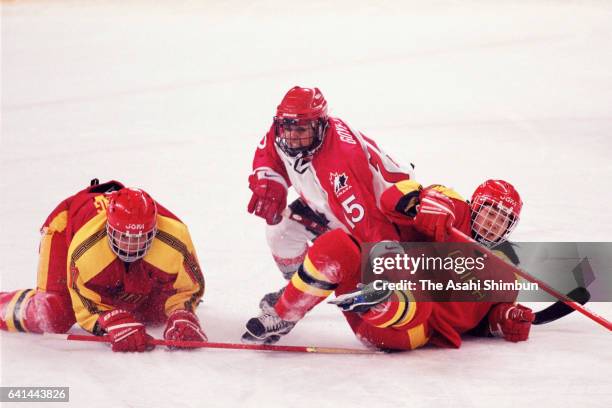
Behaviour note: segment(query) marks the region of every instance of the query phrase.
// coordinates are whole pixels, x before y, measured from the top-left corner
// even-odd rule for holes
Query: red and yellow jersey
[[[486,316],[493,304],[485,302],[411,302],[399,303],[399,310],[406,309],[405,316],[401,321],[387,325],[383,323],[376,325],[363,320],[353,313],[345,313],[345,317],[358,338],[374,346],[385,349],[404,350],[412,350],[428,344],[432,344],[441,347],[448,347],[459,348],[462,342],[461,335],[475,328]]]
[[[409,350],[421,347],[427,343],[448,347],[460,347],[462,334],[475,328],[485,317],[493,304],[489,302],[416,302],[410,292],[406,290],[404,301],[394,304],[395,315],[380,322],[365,322],[350,313],[345,313],[346,318],[358,337],[382,348]],[[416,214],[420,194],[424,187],[414,180],[404,180],[385,190],[381,197],[381,207],[386,216],[398,226],[402,242],[428,242],[432,239],[414,229],[413,219]],[[454,204],[455,216],[454,227],[470,236],[471,213],[469,205],[456,191],[441,185],[433,185],[425,188],[435,190],[450,198]]]
[[[452,225],[465,234],[470,235],[471,213],[470,206],[464,198],[451,188],[441,185],[433,185],[423,188],[420,183],[414,180],[407,179],[396,183],[384,191],[381,196],[381,209],[387,218],[397,225],[400,230],[400,241],[405,242],[427,242],[432,239],[417,231],[414,227],[414,219],[419,201],[419,196],[422,190],[432,189],[450,198],[454,206],[455,219]]]
[[[86,330],[93,331],[99,315],[108,310],[122,308],[149,320],[163,321],[168,314],[177,309],[194,310],[204,293],[204,280],[188,229],[176,216],[158,204],[157,226],[158,230],[151,247],[144,258],[128,263],[121,261],[110,248],[106,230],[106,208],[108,200],[105,188],[113,183],[118,188],[124,187],[115,181],[103,185],[90,187],[67,199],[51,214],[49,218],[65,220],[67,247],[67,285],[77,322]]]

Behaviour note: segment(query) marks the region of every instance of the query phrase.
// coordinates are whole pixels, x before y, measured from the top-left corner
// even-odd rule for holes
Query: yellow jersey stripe
[[[413,180],[404,180],[395,184],[395,187],[404,195],[408,194],[412,192],[418,191],[422,188],[421,184]]]
[[[330,295],[334,290],[326,290],[314,287],[304,282],[300,277],[298,273],[295,273],[291,279],[291,283],[299,290],[303,292],[314,296],[321,297],[326,297]]]
[[[15,306],[17,302],[20,297],[26,290],[21,290],[16,292],[14,296],[12,297],[5,310],[5,314],[4,318],[8,329],[8,331],[17,331],[14,321],[14,314]]]
[[[68,215],[68,211],[64,210],[55,216],[51,221],[48,226],[43,228],[40,246],[39,257],[39,261],[37,275],[37,288],[46,292],[47,286],[49,265],[52,240],[55,233],[60,233],[64,231],[67,225]]]
[[[450,198],[453,198],[461,201],[465,201],[465,199],[458,193],[454,190],[448,187],[440,185],[434,185],[433,187],[432,185],[433,190],[437,191],[446,196]]]
[[[45,229],[41,240],[40,247],[39,261],[37,275],[37,287],[39,290],[46,291],[47,287],[49,267],[50,255],[53,236],[52,232],[46,229]]]
[[[177,277],[172,287],[179,292],[168,298],[165,304],[165,310],[167,314],[178,309],[194,310],[204,293],[205,287],[204,277],[200,267],[186,225],[170,218],[160,216],[158,225],[162,228],[157,233],[154,246],[156,241],[160,242],[159,251],[154,251],[153,246],[144,260],[150,262],[155,266],[168,267],[173,269],[161,269],[165,271],[177,271]],[[161,258],[165,252],[166,260]],[[165,231],[170,230],[177,235]]]
[[[102,303],[100,295],[85,286],[80,276],[76,276],[72,286],[69,291],[76,319],[80,326],[89,331],[93,331],[94,326],[100,314],[105,311],[112,310],[112,306]]]
[[[311,277],[317,280],[318,280],[331,283],[327,277],[320,272],[318,270],[315,266],[310,259],[308,255],[307,254],[303,262],[303,266],[306,273]]]
[[[67,269],[68,285],[76,320],[85,330],[92,331],[100,312],[113,309],[108,305],[102,304],[100,295],[85,286],[85,283],[93,278],[98,274],[116,258],[107,241],[106,228],[106,212],[100,212],[80,228],[75,234],[68,250]]]
[[[416,302],[412,293],[408,291],[402,292],[407,296],[408,300],[408,310],[405,316],[402,320],[393,325],[399,327],[404,325],[410,322],[414,317],[416,313],[417,309],[417,302]]]
[[[422,346],[430,339],[426,336],[424,324],[420,324],[415,327],[408,330],[408,335],[411,349],[415,349]]]
[[[105,230],[102,230],[94,236],[95,240],[90,240],[88,243],[88,247],[78,259],[74,259],[74,265],[78,268],[79,274],[83,280],[85,282],[89,281],[101,272],[117,258],[116,256],[110,247]]]
[[[68,219],[68,212],[69,211],[65,210],[57,214],[49,224],[48,229],[52,232],[60,232],[60,233],[64,231],[67,225]]]
[[[182,254],[174,247],[166,245],[164,241],[160,239],[161,235],[159,231],[151,246],[151,247],[143,259],[144,261],[169,274],[177,274],[181,267],[182,269],[183,258]]]
[[[398,306],[397,310],[393,317],[387,321],[379,325],[376,325],[376,327],[383,328],[390,326],[398,320],[406,310],[406,303],[404,302],[397,302]]]
[[[24,332],[28,332],[27,327],[26,327],[24,318],[26,314],[25,306],[27,306],[29,299],[37,292],[34,290],[29,290],[25,297],[21,302],[21,306],[19,316],[17,316],[21,327]]]

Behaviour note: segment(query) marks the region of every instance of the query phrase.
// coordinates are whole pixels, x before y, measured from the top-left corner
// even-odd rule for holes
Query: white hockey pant
[[[273,257],[284,278],[289,280],[298,269],[302,263],[307,253],[310,241],[314,239],[316,235],[308,231],[302,224],[283,215],[282,221],[275,225],[266,225],[266,238]]]

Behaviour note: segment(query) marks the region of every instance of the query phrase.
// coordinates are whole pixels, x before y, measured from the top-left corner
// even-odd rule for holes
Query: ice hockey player
[[[372,286],[359,287],[361,250],[359,241],[339,228],[319,236],[313,244],[298,271],[292,278],[272,311],[249,320],[243,338],[244,342],[273,343],[289,332],[306,313],[334,291],[337,297],[332,302],[340,308],[356,336],[367,345],[394,350],[408,350],[420,347],[428,343],[444,347],[460,347],[462,334],[469,332],[499,336],[514,342],[527,339],[534,316],[530,309],[514,303],[456,302],[415,302],[409,291],[374,290]],[[497,246],[506,240],[518,221],[522,205],[519,195],[510,184],[499,180],[488,180],[477,188],[468,204],[454,191],[439,185],[423,188],[412,179],[398,183],[384,192],[381,205],[388,216],[394,219],[404,232],[402,239],[442,242],[450,242],[449,227],[454,227],[490,247]]]
[[[99,184],[96,178],[89,187],[62,201],[48,217],[41,229],[42,237],[39,250],[37,288],[0,293],[0,329],[11,331],[64,333],[70,329],[76,321],[84,329],[96,335],[109,335],[113,351],[144,351],[152,348],[144,324],[165,324],[164,339],[206,341],[206,337],[194,311],[204,292],[204,280],[187,227],[174,215],[156,202],[145,192],[139,189],[127,188],[115,181]]]
[[[308,242],[328,229],[340,228],[365,242],[377,242],[383,240],[398,240],[397,230],[379,208],[380,196],[384,190],[401,180],[414,178],[412,168],[402,168],[382,151],[375,142],[352,128],[344,120],[328,116],[327,103],[319,88],[304,88],[297,86],[288,91],[278,106],[272,125],[256,149],[253,162],[253,171],[249,178],[249,186],[253,193],[247,211],[265,219],[267,224],[266,235],[274,260],[286,279],[290,278],[302,263],[308,248]],[[264,311],[271,307],[280,295],[280,291],[265,296],[260,305]],[[287,207],[287,189],[292,186],[300,197]]]

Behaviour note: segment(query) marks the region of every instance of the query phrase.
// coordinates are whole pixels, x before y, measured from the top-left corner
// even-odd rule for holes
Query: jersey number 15
[[[356,202],[353,202],[357,199],[354,194],[348,197],[342,202],[342,206],[345,211],[345,218],[350,227],[354,228],[356,223],[362,220],[365,214],[365,211],[363,206]]]

